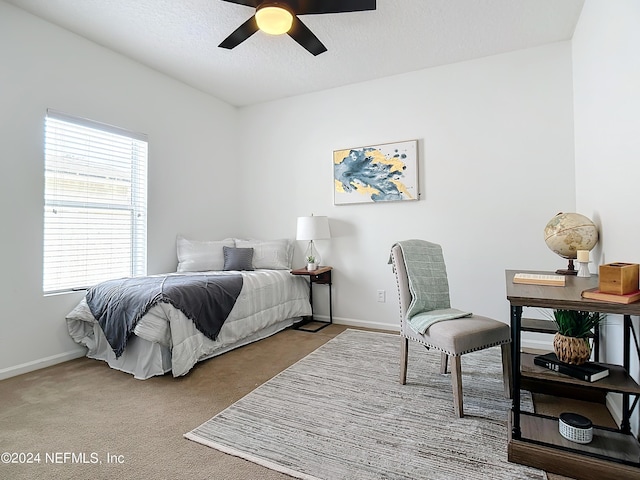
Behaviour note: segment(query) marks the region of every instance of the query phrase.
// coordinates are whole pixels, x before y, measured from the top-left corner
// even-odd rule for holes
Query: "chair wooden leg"
[[[448,356],[446,353],[442,352],[441,353],[441,366],[440,373],[442,374],[446,374],[447,372],[448,360]]]
[[[511,344],[507,343],[501,345],[502,362],[503,372],[503,381],[505,393],[505,398],[513,398],[512,391],[512,369],[511,348]]]
[[[408,355],[408,338],[401,336],[400,362],[400,383],[404,385],[406,382],[407,373]]]
[[[457,417],[462,418],[464,414],[463,411],[462,377],[461,366],[461,356],[451,356],[451,368],[454,406],[455,413]]]

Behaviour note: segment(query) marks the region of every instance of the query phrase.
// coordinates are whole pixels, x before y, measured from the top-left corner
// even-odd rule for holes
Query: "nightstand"
[[[290,272],[293,275],[301,275],[309,277],[309,297],[312,310],[312,315],[303,319],[303,320],[292,327],[295,329],[314,333],[332,324],[332,266],[321,266],[315,270],[310,271],[305,268],[297,269]],[[329,289],[329,322],[314,320],[313,315],[313,298],[312,293],[314,284],[321,284],[328,285]],[[309,329],[301,328],[305,325],[312,322],[323,324],[315,329]]]

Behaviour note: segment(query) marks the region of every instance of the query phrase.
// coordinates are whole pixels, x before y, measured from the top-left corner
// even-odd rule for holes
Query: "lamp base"
[[[569,259],[567,269],[562,269],[556,270],[555,274],[568,275],[576,275],[579,273],[578,272],[574,267],[573,259]]]
[[[315,247],[313,240],[310,240],[308,245],[304,253],[306,263],[308,264],[313,263],[319,265],[321,261],[321,258],[319,253]]]

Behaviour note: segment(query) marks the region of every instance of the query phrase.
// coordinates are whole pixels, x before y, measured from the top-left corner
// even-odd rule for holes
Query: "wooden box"
[[[637,291],[639,288],[639,265],[637,264],[616,262],[599,266],[599,290],[602,292],[623,295]]]

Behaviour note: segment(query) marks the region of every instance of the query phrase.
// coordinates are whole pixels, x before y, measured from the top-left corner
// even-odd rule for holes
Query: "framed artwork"
[[[418,200],[418,181],[417,140],[352,148],[333,151],[334,185],[334,205],[360,203],[370,203],[414,200]]]

